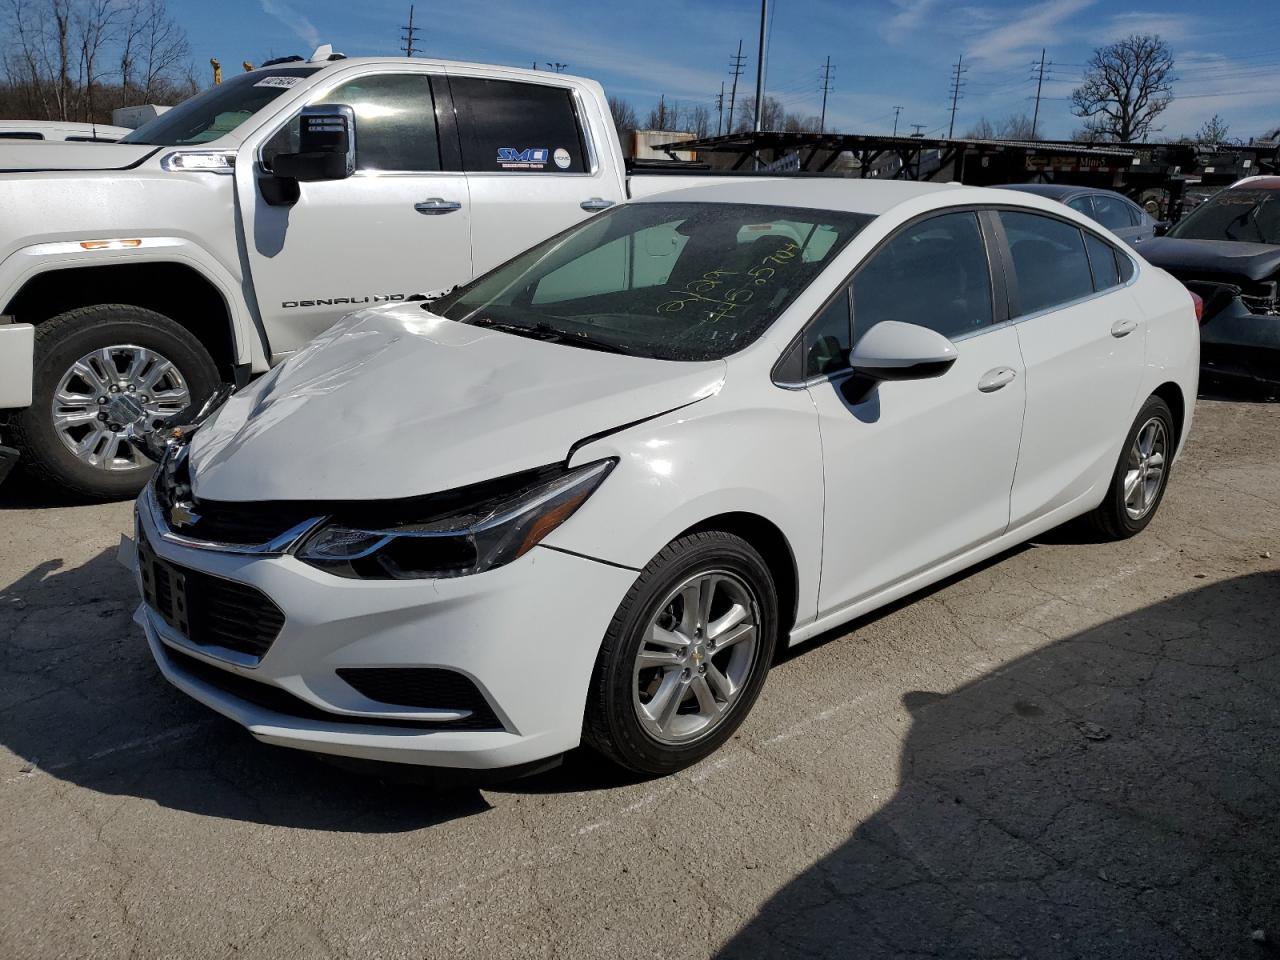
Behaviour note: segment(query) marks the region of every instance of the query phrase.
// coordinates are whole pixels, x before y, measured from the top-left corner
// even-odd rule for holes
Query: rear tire
[[[148,400],[144,415],[162,420],[205,400],[221,382],[217,367],[207,350],[189,331],[162,314],[134,306],[115,304],[77,308],[36,325],[33,403],[11,417],[12,434],[22,453],[21,465],[37,482],[51,484],[82,500],[122,499],[136,495],[150,477],[154,465],[110,428],[119,425],[133,411],[102,403],[101,398],[131,393]],[[55,392],[71,395],[71,402],[55,409]],[[89,357],[94,359],[81,376],[74,372]],[[137,389],[148,390],[153,382],[155,397]],[[145,358],[148,366],[132,369]],[[161,373],[163,362],[170,366],[169,372]],[[72,447],[77,445],[84,449],[80,455]]]
[[[779,625],[777,593],[772,574],[760,554],[744,539],[724,531],[709,531],[683,536],[665,547],[641,573],[622,602],[606,633],[593,673],[584,722],[584,742],[619,766],[642,775],[666,775],[694,764],[719,748],[741,724],[760,692],[773,659]]]
[[[1102,503],[1085,518],[1096,532],[1106,539],[1119,540],[1134,536],[1146,527],[1154,517],[1166,490],[1176,444],[1172,411],[1164,400],[1153,394],[1144,404],[1128,433],[1107,494]]]

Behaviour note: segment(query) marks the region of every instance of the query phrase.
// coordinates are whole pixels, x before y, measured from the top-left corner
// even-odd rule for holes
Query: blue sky
[[[1043,136],[1066,137],[1080,122],[1069,114],[1067,97],[1093,47],[1130,32],[1156,32],[1168,40],[1177,60],[1176,100],[1162,119],[1167,136],[1191,132],[1215,112],[1227,119],[1233,136],[1254,136],[1280,125],[1280,4],[1277,0],[1116,2],[1079,0],[1021,3],[1004,0],[886,0],[874,4],[828,0],[772,0],[766,90],[795,112],[818,113],[820,67],[828,54],[833,59],[834,88],[828,102],[828,127],[856,132],[889,132],[895,105],[902,105],[899,130],[908,133],[917,122],[932,136],[947,132],[950,70],[961,53],[968,68],[956,120],[957,135],[983,115],[995,120],[1031,108],[1035,86],[1031,64],[1046,46],[1050,62],[1041,110]],[[427,0],[416,5],[421,49],[425,56],[527,66],[533,61],[560,61],[634,103],[642,115],[659,96],[712,105],[740,37],[748,58],[738,98],[753,96],[759,0],[560,0],[550,3],[527,0]],[[308,53],[317,42],[328,42],[349,55],[396,53],[409,2],[331,0],[170,0],[170,10],[188,31],[202,76],[209,56],[218,56],[225,67],[274,54]]]

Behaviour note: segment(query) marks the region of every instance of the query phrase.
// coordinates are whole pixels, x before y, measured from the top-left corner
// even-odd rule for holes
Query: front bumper
[[[289,556],[248,556],[191,548],[166,541],[146,508],[138,515],[138,532],[154,555],[179,567],[253,587],[267,596],[284,614],[284,624],[266,652],[256,663],[234,662],[222,651],[193,643],[144,601],[135,614],[163,676],[183,692],[246,727],[256,738],[268,743],[354,758],[456,768],[489,769],[518,766],[557,755],[579,744],[588,685],[600,642],[636,572],[540,546],[507,566],[475,576],[423,581],[356,581],[330,575]],[[438,667],[454,671],[473,681],[494,713],[501,729],[451,729],[459,713],[422,706],[395,706],[368,699],[337,675],[340,668]],[[271,688],[272,697],[244,696],[245,682]],[[136,582],[142,588],[136,552],[129,551]]]

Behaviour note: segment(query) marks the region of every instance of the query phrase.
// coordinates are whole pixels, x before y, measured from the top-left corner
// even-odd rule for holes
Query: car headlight
[[[297,556],[310,564],[342,576],[367,579],[412,579],[454,577],[484,572],[519,558],[567,520],[600,484],[618,461],[608,458],[569,471],[558,470],[548,478],[543,470],[531,482],[448,509],[444,514],[412,522],[370,522],[369,518],[334,516],[298,548]]]

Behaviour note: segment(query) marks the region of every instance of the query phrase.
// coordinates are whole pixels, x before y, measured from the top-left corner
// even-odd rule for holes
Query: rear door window
[[[1053,308],[1091,295],[1094,291],[1093,277],[1081,230],[1072,224],[1046,216],[1030,213],[1001,210],[999,215],[1008,239],[1015,273],[1017,293],[1016,316],[1024,316]]]
[[[1089,232],[1084,232],[1085,243],[1094,281],[1095,290],[1100,291],[1112,288],[1120,284],[1119,271],[1114,248],[1105,241]]]
[[[1104,194],[1096,194],[1092,197],[1094,209],[1094,219],[1108,229],[1113,230],[1125,229],[1134,225],[1126,202],[1121,197],[1115,197]]]
[[[471,172],[502,172],[524,174],[582,173],[587,171],[584,145],[571,89],[557,86],[470,77],[450,77],[450,86],[458,120],[464,170]]]

